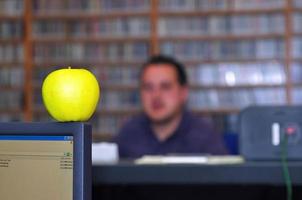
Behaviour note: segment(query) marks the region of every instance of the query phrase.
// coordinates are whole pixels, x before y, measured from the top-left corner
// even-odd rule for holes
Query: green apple
[[[97,80],[93,74],[89,71],[85,69],[73,69],[69,68],[56,70],[52,72],[47,76],[43,82],[42,89],[42,95],[44,104],[47,110],[52,117],[58,121],[64,122],[71,121],[86,121],[91,117],[95,110],[97,106],[99,100],[100,92],[100,88]]]

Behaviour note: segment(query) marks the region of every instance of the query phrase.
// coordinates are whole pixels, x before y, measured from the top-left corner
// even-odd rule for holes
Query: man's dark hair
[[[183,86],[187,85],[187,77],[184,65],[175,59],[171,57],[162,55],[157,55],[150,57],[142,66],[140,73],[140,78],[142,78],[142,75],[145,70],[149,65],[160,64],[165,64],[169,65],[174,68],[177,74],[179,84]]]

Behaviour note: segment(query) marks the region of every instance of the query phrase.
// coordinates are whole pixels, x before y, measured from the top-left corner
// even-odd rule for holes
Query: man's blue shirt
[[[172,135],[164,141],[159,141],[156,137],[152,130],[150,121],[143,113],[129,120],[122,128],[114,140],[119,146],[119,153],[121,158],[136,158],[145,155],[154,155],[177,154],[193,154],[197,153],[208,154],[227,154],[221,135],[218,135],[205,121],[189,112],[184,112],[180,123],[178,127]]]

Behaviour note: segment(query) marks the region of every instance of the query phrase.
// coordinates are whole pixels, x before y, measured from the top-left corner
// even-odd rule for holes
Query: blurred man
[[[136,158],[145,155],[153,155],[177,153],[175,154],[194,153],[225,154],[226,152],[221,137],[215,133],[211,127],[203,121],[186,110],[185,105],[188,98],[188,84],[186,75],[183,65],[172,58],[163,56],[154,56],[147,61],[142,67],[140,75],[140,91],[143,113],[129,120],[121,129],[115,140],[119,147],[120,158]]]

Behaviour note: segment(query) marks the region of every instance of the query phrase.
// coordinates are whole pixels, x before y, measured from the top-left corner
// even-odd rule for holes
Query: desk
[[[282,200],[286,199],[286,191],[282,171],[281,164],[277,162],[248,162],[243,164],[229,165],[207,165],[185,164],[153,165],[136,165],[131,162],[121,162],[115,165],[111,165],[93,166],[93,199],[112,200],[116,200],[128,198],[134,200],[165,200],[169,199],[178,200],[188,199],[193,200],[198,200],[202,199],[213,200],[229,199],[236,200]],[[290,162],[289,168],[294,188],[293,187],[294,200],[302,199],[302,162]]]
[[[275,162],[247,162],[243,164],[229,165],[207,165],[185,164],[153,165],[136,165],[131,162],[122,162],[112,165],[93,166],[93,183],[96,184],[106,185],[115,184],[132,184],[136,185],[141,184],[195,184],[202,185],[200,184],[211,185],[241,184],[268,185],[284,185],[284,181],[282,172],[281,163]],[[302,185],[302,162],[291,162],[288,164],[293,185]]]

